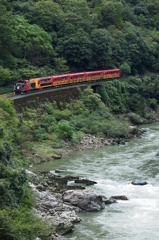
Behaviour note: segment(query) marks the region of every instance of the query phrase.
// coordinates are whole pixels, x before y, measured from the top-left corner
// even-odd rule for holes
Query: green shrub
[[[46,115],[43,119],[41,125],[42,129],[43,128],[49,133],[53,132],[55,128],[56,122],[56,120],[54,116],[52,115]]]
[[[39,128],[34,130],[34,139],[37,140],[45,140],[50,139],[50,135],[48,134],[44,128],[39,127]]]
[[[72,138],[73,134],[73,127],[69,125],[70,124],[66,121],[64,120],[60,120],[62,121],[58,122],[56,130],[56,132],[60,138],[66,139],[68,138]]]
[[[133,124],[139,124],[143,123],[142,119],[139,115],[135,114],[130,114],[130,119]]]
[[[39,237],[42,239],[46,239],[44,240],[50,239],[49,234],[50,230],[48,226],[50,225],[45,223],[40,219],[38,219],[34,216],[33,212],[24,206],[20,206],[17,208],[11,208],[7,207],[2,210],[0,210],[0,221],[1,225],[0,230],[0,239],[13,240],[13,239],[18,240],[31,240],[37,238],[35,237]],[[45,238],[42,237],[45,236]]]
[[[140,109],[141,103],[141,96],[138,94],[133,94],[129,99],[128,103],[129,105],[130,110],[133,111],[138,111]]]
[[[84,133],[80,131],[79,132],[73,133],[72,140],[73,143],[79,143],[79,141],[81,141],[84,136]]]
[[[153,98],[149,100],[150,107],[155,110],[157,107],[157,100],[154,98]]]
[[[55,118],[58,120],[63,120],[61,119],[65,120],[69,120],[72,114],[70,110],[69,109],[65,109],[63,110],[59,111],[61,110],[55,110],[54,115],[55,113]]]
[[[126,63],[121,64],[120,67],[121,73],[122,75],[126,74],[130,74],[131,72],[131,68],[129,64],[125,62]]]
[[[3,68],[1,65],[0,67],[0,86],[3,86],[3,84],[11,81],[11,79],[10,72],[8,68]]]
[[[14,207],[18,205],[21,201],[22,202],[25,192],[25,188],[24,183],[25,183],[27,179],[26,174],[24,170],[15,170],[0,163],[0,193],[1,191],[0,198],[0,209],[1,209],[5,206],[10,206]]]
[[[12,151],[12,147],[10,143],[6,141],[5,142],[1,142],[0,145],[0,162],[4,164],[5,166],[10,165],[12,165],[11,158]]]

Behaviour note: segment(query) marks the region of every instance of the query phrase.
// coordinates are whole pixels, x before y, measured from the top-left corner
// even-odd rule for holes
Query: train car
[[[80,73],[76,73],[72,74],[69,75],[70,79],[70,83],[69,81],[70,84],[75,84],[83,82],[87,80],[86,77],[86,73],[84,72]]]
[[[93,81],[103,79],[103,71],[95,71],[93,72],[86,72],[86,75],[87,81]]]
[[[53,76],[52,80],[53,78],[53,84],[51,84],[55,87],[63,85],[65,85],[69,84],[69,74],[67,74],[63,75]]]
[[[16,94],[22,94],[37,90],[42,88],[51,87],[52,85],[52,77],[44,77],[40,78],[34,78],[27,80],[18,80],[18,82],[14,88],[15,95]]]
[[[110,70],[103,70],[103,77],[104,79],[115,78],[119,78],[120,76],[120,69],[114,69]]]
[[[19,80],[14,88],[15,95],[16,94],[23,94],[42,89],[50,87],[56,87],[68,85],[79,84],[83,82],[90,81],[96,81],[104,79],[108,79],[119,78],[120,76],[120,69],[113,69],[111,70],[106,70],[87,72],[75,73],[71,74],[67,74],[55,76],[50,76],[37,78],[33,78],[28,80]]]

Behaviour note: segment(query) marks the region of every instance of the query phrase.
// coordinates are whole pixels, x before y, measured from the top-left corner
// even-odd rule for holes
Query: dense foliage
[[[138,77],[131,77],[126,81],[120,81],[116,80],[107,82],[99,87],[98,93],[94,93],[92,88],[88,87],[82,93],[79,88],[79,100],[70,100],[70,103],[61,103],[57,106],[56,102],[52,103],[48,101],[43,105],[32,109],[25,107],[21,113],[17,114],[9,99],[0,98],[0,223],[0,238],[5,239],[21,239],[21,235],[25,239],[33,239],[38,235],[44,236],[44,224],[35,218],[32,211],[33,203],[32,192],[27,182],[27,177],[24,168],[29,166],[33,161],[33,155],[39,154],[44,151],[41,146],[47,146],[47,152],[54,152],[56,148],[63,147],[64,142],[68,141],[74,144],[78,143],[83,138],[84,134],[95,134],[96,136],[112,138],[129,138],[130,134],[129,121],[135,124],[141,123],[143,119],[152,120],[153,116],[152,112],[158,108],[159,94],[159,85],[158,76],[152,77],[147,76],[142,79]],[[39,149],[39,152],[36,152],[35,148]],[[48,237],[48,231],[45,240]],[[133,112],[136,114],[131,114]]]
[[[21,167],[25,165],[22,158],[18,158],[18,154],[15,153],[18,152],[18,145],[17,141],[19,138],[19,134],[18,129],[19,121],[17,117],[16,112],[14,108],[9,100],[0,98],[0,239],[9,240],[18,239],[16,240],[27,239],[34,239],[39,235],[43,235],[47,230],[46,226],[41,220],[37,220],[33,213],[34,200],[32,191],[28,184],[27,179],[28,181],[25,169]],[[21,149],[19,149],[20,154]]]
[[[32,211],[33,203],[32,192],[27,182],[27,177],[24,168],[34,161],[31,157],[26,157],[28,149],[31,153],[34,144],[51,144],[52,148],[61,147],[65,140],[77,143],[82,139],[85,133],[92,134],[99,136],[118,138],[125,138],[129,137],[128,123],[123,124],[120,114],[127,118],[129,116],[132,123],[141,123],[143,118],[148,120],[153,118],[152,111],[157,109],[159,98],[159,79],[157,75],[141,77],[134,75],[143,74],[147,71],[158,73],[159,67],[159,1],[141,0],[130,1],[126,0],[53,0],[7,0],[0,0],[0,87],[14,83],[20,78],[27,79],[32,77],[82,71],[113,68],[120,67],[123,77],[126,77],[127,81],[110,81],[99,87],[97,94],[89,87],[80,93],[80,99],[64,104],[60,103],[60,110],[55,103],[52,104],[46,101],[44,108],[39,107],[35,109],[24,108],[22,113],[17,114],[14,108],[9,100],[0,98],[0,239],[34,239],[38,236],[43,236],[44,225],[40,221],[36,221]],[[134,111],[135,115],[130,115]]]
[[[102,69],[115,68],[121,67],[122,74],[142,74],[147,70],[149,71],[158,72],[159,68],[159,1],[141,0],[134,1],[122,0],[87,0],[74,0],[68,1],[54,0],[29,0],[25,1],[9,0],[0,0],[0,33],[0,85],[13,84],[20,78],[25,79],[38,76],[49,75],[63,73]]]

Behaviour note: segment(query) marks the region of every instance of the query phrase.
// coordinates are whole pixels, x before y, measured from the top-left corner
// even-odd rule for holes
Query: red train
[[[15,85],[14,90],[15,94],[22,94],[41,89],[50,87],[54,87],[68,85],[77,84],[84,82],[93,81],[97,81],[105,79],[109,79],[118,78],[120,77],[120,69],[113,69],[111,70],[105,70],[89,72],[85,72],[69,74],[54,76],[50,76],[37,78],[33,78],[28,80],[18,80],[18,83]]]

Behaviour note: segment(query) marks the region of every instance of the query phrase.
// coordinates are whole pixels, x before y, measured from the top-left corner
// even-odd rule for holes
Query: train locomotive
[[[102,70],[98,71],[86,72],[67,74],[54,76],[41,77],[37,78],[32,78],[28,80],[18,80],[17,84],[15,85],[14,90],[15,94],[23,94],[30,93],[34,91],[41,90],[39,89],[51,88],[69,85],[74,85],[82,83],[87,82],[111,79],[118,78],[120,77],[120,69],[113,69],[111,70]]]

